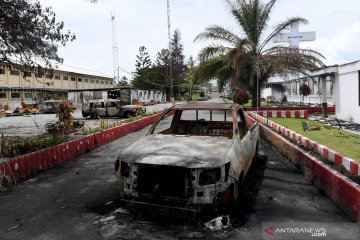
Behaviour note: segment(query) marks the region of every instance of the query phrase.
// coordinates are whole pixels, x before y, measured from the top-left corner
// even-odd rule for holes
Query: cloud
[[[336,64],[340,64],[351,61],[360,60],[360,50],[358,46],[358,42],[360,38],[360,22],[353,22],[351,25],[345,26],[341,32],[333,34],[332,36],[326,38],[324,37],[317,40],[311,43],[304,44],[305,46],[318,51],[323,54],[326,58],[325,62],[329,65]]]

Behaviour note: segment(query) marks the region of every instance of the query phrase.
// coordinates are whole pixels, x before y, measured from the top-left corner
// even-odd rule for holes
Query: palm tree
[[[233,89],[237,86],[247,89],[251,93],[253,107],[258,106],[260,97],[260,89],[265,87],[269,77],[277,75],[282,75],[297,72],[306,73],[306,71],[317,68],[324,65],[322,61],[324,57],[316,51],[283,46],[269,46],[272,39],[277,35],[282,33],[294,24],[299,23],[305,24],[309,21],[300,17],[290,18],[279,24],[265,37],[271,12],[277,0],[271,0],[265,3],[259,0],[225,0],[230,8],[230,12],[243,34],[240,36],[230,30],[218,25],[214,25],[207,27],[205,31],[197,36],[194,41],[212,40],[214,42],[202,49],[199,55],[200,62],[199,73],[202,79],[217,78],[220,91],[225,84],[230,83]]]

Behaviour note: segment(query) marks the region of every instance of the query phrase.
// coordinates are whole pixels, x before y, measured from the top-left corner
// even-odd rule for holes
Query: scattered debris
[[[308,131],[321,130],[321,126],[313,125],[309,125],[308,122],[302,122],[303,128],[304,131]]]
[[[119,208],[115,210],[114,213],[117,214],[117,213],[122,214],[129,214],[131,213],[127,210],[122,208]]]
[[[216,231],[226,229],[230,227],[231,226],[231,222],[229,216],[227,215],[225,216],[220,216],[213,219],[205,223],[204,222],[205,227],[211,230],[212,231]]]
[[[266,196],[266,201],[269,202],[274,200],[274,197],[269,195]]]
[[[107,223],[105,222],[113,221],[115,218],[115,216],[108,216],[110,217],[106,217],[99,219],[100,224],[101,223]]]
[[[8,230],[9,232],[14,230],[18,228],[23,225],[22,223],[20,224],[18,224],[9,228]]]
[[[106,223],[113,221],[115,218],[115,216],[110,216],[108,217],[104,217],[98,220],[93,222],[93,225],[96,225],[100,223],[104,224],[108,224]]]

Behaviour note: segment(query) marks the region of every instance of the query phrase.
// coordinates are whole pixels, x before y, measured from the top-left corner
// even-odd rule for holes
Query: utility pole
[[[168,32],[169,50],[169,74],[170,92],[170,101],[174,102],[173,87],[172,68],[172,60],[171,43],[171,29],[170,12],[170,7],[169,0],[167,0],[167,10],[168,28]]]
[[[113,51],[113,64],[114,78],[114,82],[117,84],[119,81],[119,72],[118,55],[117,37],[116,30],[116,25],[115,14],[115,10],[114,13],[111,13],[112,29],[112,41],[113,47],[112,45]]]

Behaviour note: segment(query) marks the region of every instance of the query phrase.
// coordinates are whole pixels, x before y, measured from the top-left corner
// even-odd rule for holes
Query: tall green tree
[[[230,84],[233,88],[238,87],[248,90],[252,96],[252,106],[260,105],[260,91],[265,85],[269,77],[279,74],[287,74],[296,72],[300,72],[304,73],[308,70],[314,69],[324,65],[322,61],[323,57],[320,53],[307,49],[299,49],[291,47],[281,46],[270,46],[271,40],[277,35],[282,33],[294,24],[298,23],[305,24],[309,21],[300,17],[292,17],[280,23],[267,35],[271,11],[277,0],[266,1],[265,3],[260,0],[224,0],[230,8],[230,14],[234,19],[238,29],[241,34],[237,33],[218,25],[213,25],[206,28],[204,32],[199,34],[194,41],[200,41],[209,40],[213,42],[202,50],[199,55],[200,63],[199,69],[201,78],[206,79],[217,78],[220,89],[226,84]]]
[[[136,67],[135,74],[139,74],[140,70],[146,68],[150,68],[152,64],[151,61],[150,56],[145,46],[140,46],[139,49],[139,53],[136,57],[136,61],[135,66]]]
[[[24,0],[8,1],[3,1],[0,1],[0,61],[4,63],[16,63],[29,66],[39,66],[39,59],[41,64],[45,63],[46,67],[51,67],[51,61],[61,62],[64,60],[58,55],[58,45],[65,46],[67,42],[75,40],[75,35],[69,32],[64,30],[64,23],[56,20],[54,11],[49,7],[44,7],[37,1]]]
[[[186,70],[185,57],[183,53],[183,45],[181,42],[181,34],[179,30],[178,29],[174,31],[171,41],[171,63],[172,63],[171,67],[172,75],[174,86],[174,93],[180,94],[180,86],[184,81]]]
[[[138,56],[137,54],[136,59],[134,77],[132,81],[132,85],[137,88],[146,89],[151,89],[152,85],[150,84],[151,66],[152,65],[150,57],[145,46],[140,46]]]
[[[199,89],[199,86],[198,86],[200,83],[199,79],[197,76],[197,72],[196,63],[192,56],[191,55],[187,63],[187,69],[184,80],[184,83],[181,84],[181,92],[183,93],[187,93],[188,95],[188,100],[192,100],[192,97],[193,91]]]
[[[123,76],[116,85],[119,86],[128,86],[128,78],[125,76]]]

